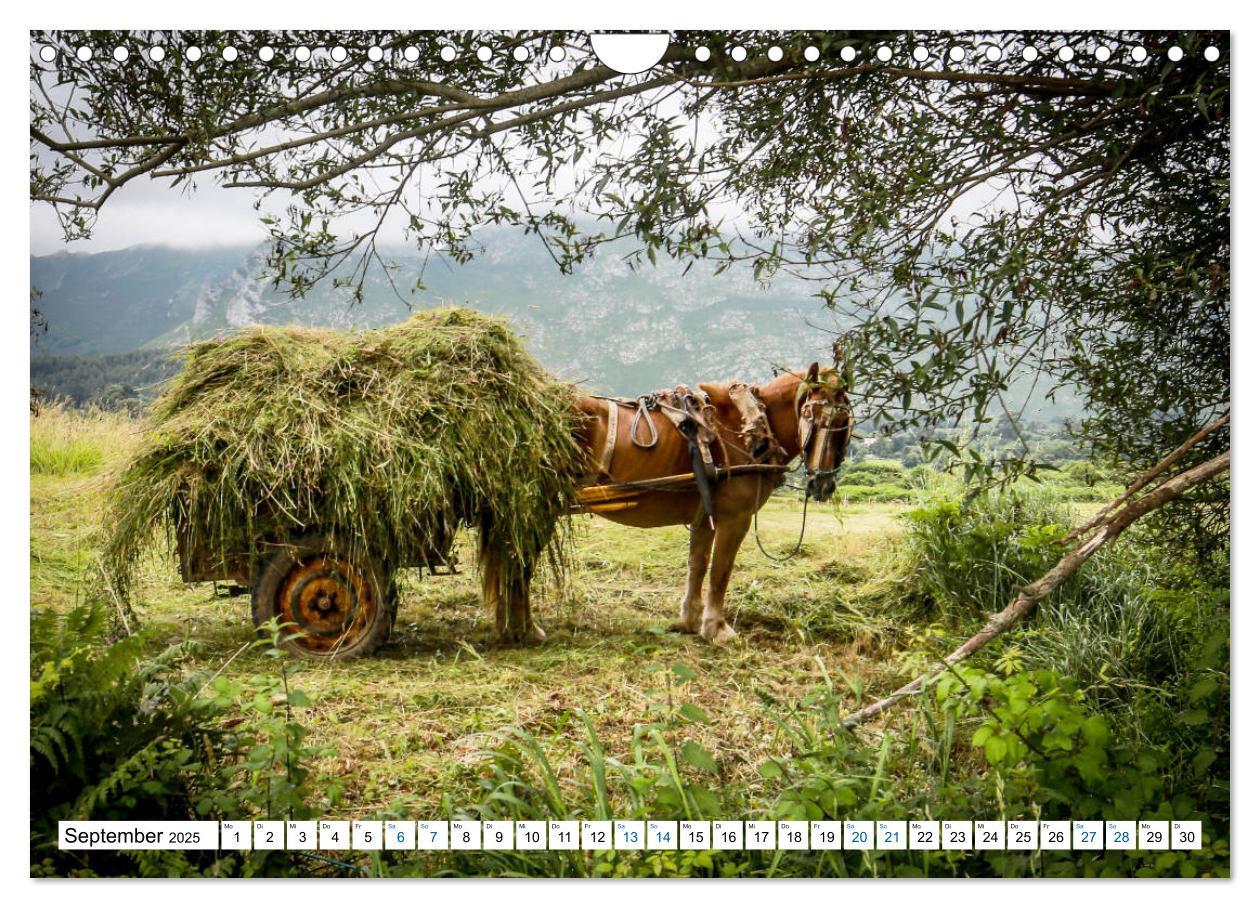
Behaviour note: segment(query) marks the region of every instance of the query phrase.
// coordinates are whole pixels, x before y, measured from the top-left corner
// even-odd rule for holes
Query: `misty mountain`
[[[31,258],[31,285],[41,293],[35,302],[50,326],[33,347],[32,355],[103,355],[172,348],[255,324],[292,324],[350,329],[382,326],[406,318],[412,309],[458,304],[507,317],[544,364],[559,375],[595,389],[630,394],[685,382],[733,376],[759,381],[768,378],[774,365],[796,366],[829,356],[830,335],[819,326],[833,323],[809,286],[784,280],[764,289],[744,271],[715,275],[696,265],[687,273],[673,262],[632,271],[615,248],[605,247],[569,275],[562,274],[539,240],[501,229],[483,236],[484,252],[464,266],[432,258],[423,271],[423,290],[408,294],[422,273],[415,249],[382,250],[399,267],[387,275],[381,268],[370,274],[362,304],[352,304],[350,290],[324,280],[302,299],[292,299],[263,276],[264,248],[189,250],[145,246],[95,254],[67,253]]]
[[[265,247],[194,249],[141,246],[97,254],[69,253],[30,257],[31,287],[40,294],[33,302],[47,320],[48,330],[32,341],[32,384],[75,400],[144,402],[175,367],[166,353],[187,344],[255,324],[292,324],[346,329],[380,327],[403,319],[416,309],[462,304],[508,318],[540,361],[556,374],[597,392],[633,395],[681,383],[735,376],[756,383],[770,378],[774,366],[797,367],[828,358],[835,318],[814,295],[815,285],[787,276],[762,287],[740,268],[717,274],[698,264],[689,270],[671,261],[632,270],[624,259],[626,247],[606,246],[565,276],[538,239],[504,228],[481,232],[482,252],[464,266],[433,256],[423,268],[414,248],[382,249],[382,256],[397,269],[370,271],[362,304],[353,304],[351,290],[326,279],[299,300],[272,286],[264,274]],[[1054,402],[1034,398],[1024,417],[1055,420],[1079,414],[1079,403],[1063,392]],[[1012,398],[1023,399],[1032,382],[1020,381]]]

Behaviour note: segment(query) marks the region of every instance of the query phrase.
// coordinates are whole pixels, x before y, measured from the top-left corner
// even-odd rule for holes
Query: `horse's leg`
[[[709,580],[708,595],[701,623],[701,635],[710,642],[720,644],[728,642],[736,636],[724,619],[723,612],[725,595],[738,551],[751,523],[751,512],[717,520]]]
[[[532,568],[521,577],[513,579],[509,584],[509,619],[508,636],[515,642],[542,642],[545,638],[545,632],[533,621],[530,594],[532,574]]]
[[[679,621],[669,627],[673,631],[685,633],[699,633],[703,603],[703,581],[709,566],[711,552],[715,533],[706,520],[702,518],[690,527],[689,557],[687,586],[681,605]]]

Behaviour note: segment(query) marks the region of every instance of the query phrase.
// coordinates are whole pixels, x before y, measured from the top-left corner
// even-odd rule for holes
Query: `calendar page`
[[[522,30],[519,14],[456,29],[417,6],[407,29],[308,30],[309,11],[292,10],[285,30],[251,30],[207,9],[218,28],[29,31],[30,877],[621,878],[1228,878],[1231,874],[1231,33],[1125,27],[1092,28],[1045,9],[1035,30],[952,28],[843,29],[841,12],[769,11],[754,29],[667,13],[607,28],[581,7]],[[80,23],[124,18],[98,9]]]

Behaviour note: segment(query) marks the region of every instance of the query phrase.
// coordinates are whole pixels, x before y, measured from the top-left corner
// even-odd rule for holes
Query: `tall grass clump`
[[[1228,591],[1207,589],[1176,590],[1163,587],[1158,571],[1134,547],[1123,546],[1096,556],[1061,595],[1050,597],[1039,609],[1035,626],[1020,634],[1018,645],[1032,663],[1076,679],[1102,708],[1128,703],[1142,690],[1151,690],[1186,672],[1199,642],[1219,629],[1228,630]]]
[[[486,542],[499,548],[508,567],[526,577],[540,558],[562,573],[566,550],[557,527],[575,496],[582,455],[573,439],[572,388],[548,377],[504,322],[462,308],[423,311],[400,325],[356,333],[262,326],[188,348],[185,366],[153,406],[144,443],[116,481],[107,559],[121,588],[159,527],[178,531],[189,545],[221,558],[253,551],[259,540],[315,532],[329,536],[352,558],[362,554],[390,565],[406,564],[423,551],[440,549],[460,526],[479,526]]]
[[[32,474],[63,476],[95,472],[104,462],[104,453],[98,445],[85,439],[59,439],[32,435],[30,449],[30,470]]]
[[[96,473],[104,465],[110,452],[128,447],[133,426],[125,415],[92,408],[76,409],[59,401],[43,404],[30,418],[30,474],[63,477]]]
[[[1189,671],[1200,642],[1218,632],[1228,633],[1228,591],[1161,565],[1149,549],[1133,540],[1123,540],[1093,557],[1039,605],[1033,620],[1016,633],[1010,659],[1075,679],[1097,709],[1129,708],[1145,694],[1175,683]],[[1006,606],[1021,587],[1043,575],[1064,553],[1055,541],[1065,530],[1071,514],[1046,491],[981,495],[969,503],[945,500],[909,513],[905,548],[910,587],[935,615],[954,621],[960,631],[973,631],[977,620]]]
[[[1060,556],[1051,542],[1066,531],[1072,519],[1069,510],[1059,501],[1043,491],[992,491],[969,499],[942,499],[910,511],[905,517],[907,528],[904,546],[908,584],[922,606],[932,615],[965,622],[1003,608],[1019,588],[1042,575]]]

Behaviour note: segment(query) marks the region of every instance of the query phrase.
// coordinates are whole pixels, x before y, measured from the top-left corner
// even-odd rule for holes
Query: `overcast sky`
[[[144,243],[185,246],[238,245],[259,243],[266,238],[266,230],[258,223],[259,213],[253,209],[254,197],[249,190],[228,190],[209,184],[191,194],[184,194],[161,183],[142,181],[127,185],[110,199],[101,211],[92,238],[68,244],[64,242],[59,223],[50,205],[34,202],[30,207],[31,254],[44,255],[66,250],[88,252],[112,250]]]

